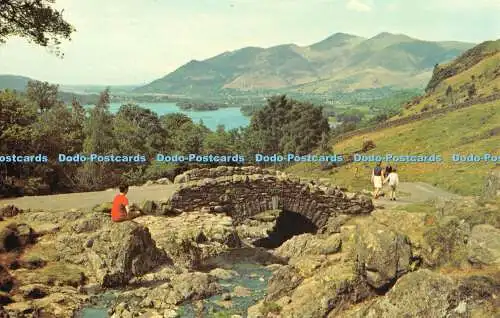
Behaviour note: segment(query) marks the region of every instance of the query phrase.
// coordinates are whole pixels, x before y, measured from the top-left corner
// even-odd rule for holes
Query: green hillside
[[[427,94],[418,98],[407,104],[401,114],[393,119],[445,107],[462,102],[470,98],[484,97],[496,93],[500,93],[500,40],[494,41],[487,41],[467,51],[456,59],[448,63],[440,65],[436,67],[426,89]]]
[[[136,88],[136,92],[200,95],[217,92],[223,89],[252,90],[263,89],[287,89],[304,93],[322,93],[342,90],[351,91],[356,89],[375,88],[390,86],[402,88],[423,88],[432,74],[432,68],[435,64],[448,61],[474,45],[460,42],[432,42],[419,40],[400,34],[382,33],[369,39],[343,33],[336,33],[326,39],[308,46],[299,46],[292,44],[280,45],[268,48],[249,47],[231,52],[226,52],[202,61],[192,61],[182,66],[173,72],[142,87]]]
[[[396,163],[402,181],[424,181],[462,195],[476,195],[481,192],[487,172],[500,163],[500,98],[492,102],[480,103],[423,120],[415,121],[405,125],[380,130],[355,136],[337,143],[330,150],[337,154],[351,154],[361,149],[365,141],[372,140],[376,147],[364,154],[369,155],[383,155],[387,154],[402,155],[427,155],[438,154],[442,156],[443,161],[439,163]],[[445,96],[447,88],[451,86],[457,100],[465,100],[469,84],[474,83],[477,96],[488,96],[498,91],[500,84],[500,41],[491,41],[480,44],[449,63],[438,67],[428,85],[426,94],[414,100],[404,112],[403,116],[419,112],[433,102],[440,100]],[[321,170],[318,164],[298,164],[288,168],[289,171],[299,175],[333,179],[332,182],[357,190],[364,189],[371,189],[370,176],[374,162],[370,163],[350,163],[331,170]],[[498,156],[497,161],[481,162],[453,162],[452,154],[468,155],[473,154],[481,155],[487,153]]]

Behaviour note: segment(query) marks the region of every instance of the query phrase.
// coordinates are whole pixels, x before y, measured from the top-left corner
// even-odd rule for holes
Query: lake
[[[224,125],[227,130],[247,126],[249,123],[250,118],[244,116],[240,111],[240,107],[219,108],[218,110],[206,111],[188,111],[182,110],[174,103],[138,103],[138,106],[149,109],[161,116],[162,115],[174,113],[182,113],[187,115],[197,124],[201,119],[206,127],[212,130],[216,129],[217,125]],[[119,108],[124,103],[110,103],[110,111],[114,113],[118,112]]]

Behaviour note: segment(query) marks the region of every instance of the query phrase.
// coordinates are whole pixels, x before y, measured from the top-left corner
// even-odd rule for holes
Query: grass
[[[260,308],[260,313],[264,316],[266,317],[269,313],[279,314],[280,313],[282,308],[277,304],[273,302],[264,302]]]
[[[446,91],[449,85],[453,90],[454,100],[457,102],[463,101],[467,96],[467,88],[469,84],[474,83],[477,90],[476,96],[487,96],[500,91],[500,77],[495,77],[494,71],[500,69],[500,51],[498,53],[483,60],[469,69],[462,72],[452,77],[443,80],[436,88],[434,93],[423,98],[420,103],[408,109],[403,110],[401,115],[393,117],[392,119],[397,119],[411,115],[420,113],[425,106],[428,105],[440,108],[444,104],[448,104],[452,101],[446,97]]]
[[[490,135],[492,130],[499,127],[500,119],[500,101],[477,105],[440,116],[397,127],[382,130],[354,137],[340,142],[334,146],[331,153],[350,153],[361,149],[364,140],[372,140],[377,147],[366,154],[381,155],[388,153],[405,155],[409,154],[440,154],[444,161],[440,163],[415,163],[397,164],[400,180],[412,182],[419,181],[425,182],[457,194],[466,195],[480,195],[487,173],[494,167],[496,163],[462,163],[452,162],[451,157],[453,153],[464,154],[481,154],[485,153],[498,154],[498,145],[500,145],[500,134]],[[302,176],[306,176],[314,178],[328,178],[334,183],[352,190],[370,189],[370,175],[374,163],[351,163],[329,171],[320,171],[319,164],[309,163],[301,163],[288,168],[287,172]],[[354,176],[356,167],[358,168],[358,176]]]

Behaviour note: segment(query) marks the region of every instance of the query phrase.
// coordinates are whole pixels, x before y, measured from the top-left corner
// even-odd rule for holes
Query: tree
[[[109,110],[109,87],[100,94],[99,101],[91,111],[89,117],[86,121],[84,129],[85,133],[85,138],[83,146],[83,150],[85,154],[89,155],[93,153],[101,155],[110,154],[115,152],[115,142],[113,134],[113,117]],[[96,163],[87,161],[80,168],[77,175],[78,182],[81,190],[95,190],[100,189],[105,186],[111,186],[119,181],[120,175],[111,172],[111,165],[104,163]]]
[[[5,90],[7,91],[0,92],[0,153],[17,153],[19,154],[31,152],[32,126],[36,119],[36,106],[21,99],[18,95],[11,91]]]
[[[58,103],[57,94],[58,96],[58,85],[54,85],[47,82],[42,82],[34,80],[30,80],[27,85],[26,93],[28,98],[37,104],[40,111],[43,112],[49,109]]]
[[[112,127],[112,123],[113,117],[109,111],[109,90],[108,88],[100,94],[100,98],[98,102],[90,112],[90,115],[86,123],[85,130],[86,138],[84,144],[84,151],[87,153],[100,153],[102,154],[111,152],[114,148],[114,143]]]
[[[330,152],[329,137],[328,133],[324,132],[323,131],[319,145],[319,149],[321,153],[326,154]]]
[[[234,150],[233,137],[235,136],[230,133],[225,131],[225,127],[222,125],[218,125],[215,132],[209,133],[204,140],[203,147],[204,152],[210,154],[231,154]]]
[[[293,152],[299,154],[307,154],[317,147],[323,132],[329,132],[328,120],[324,117],[322,108],[313,105],[309,103],[304,103],[288,98],[284,95],[272,97],[268,99],[268,104],[254,113],[249,127],[250,131],[248,136],[254,139],[249,144],[260,145],[260,151],[268,154],[284,152]]]
[[[36,119],[36,106],[21,98],[14,92],[7,90],[0,93],[0,154],[7,154],[5,155],[15,154],[19,155],[26,154],[28,155],[33,153],[32,145],[33,133],[32,126]],[[22,177],[23,172],[26,165],[16,164],[0,163],[1,173],[5,176],[9,176]]]
[[[183,154],[199,154],[203,153],[203,145],[205,137],[211,132],[204,125],[196,124],[189,122],[181,126],[179,130],[176,134],[178,144],[176,150]]]
[[[56,0],[0,0],[0,43],[5,43],[7,38],[13,36],[21,36],[38,45],[52,48],[55,54],[59,56],[64,56],[58,49],[62,39],[70,40],[70,36],[75,30],[62,16],[63,11],[58,11],[51,6]]]
[[[446,97],[449,98],[451,104],[453,104],[454,100],[453,102],[453,90],[451,85],[449,85],[446,91]]]
[[[165,138],[165,134],[157,114],[148,109],[145,109],[133,104],[122,105],[113,121],[113,128],[118,150],[122,154],[143,154],[150,156],[158,152],[163,150]]]
[[[468,97],[471,98],[475,96],[477,92],[476,88],[474,83],[473,83],[469,85],[468,90]]]

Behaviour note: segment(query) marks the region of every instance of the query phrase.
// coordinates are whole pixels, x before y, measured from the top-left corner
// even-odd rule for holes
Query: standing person
[[[111,214],[112,221],[116,222],[120,222],[129,219],[130,213],[129,202],[126,196],[128,192],[128,185],[120,185],[119,188],[120,193],[115,196],[112,207]]]
[[[389,186],[391,187],[390,200],[395,201],[396,201],[396,190],[399,183],[399,179],[398,175],[396,171],[396,168],[392,168],[392,170],[384,181],[384,183],[389,182]]]
[[[381,167],[382,162],[378,162],[376,166],[372,171],[372,173],[371,180],[374,186],[374,190],[373,195],[375,199],[377,199],[379,195],[382,188],[384,177],[384,172],[382,166]]]
[[[384,170],[384,175],[387,176],[391,173],[393,169],[391,165],[390,164],[386,166]]]

